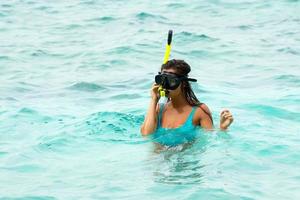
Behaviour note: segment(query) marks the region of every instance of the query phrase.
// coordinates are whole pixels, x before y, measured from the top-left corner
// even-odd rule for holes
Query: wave
[[[83,82],[78,82],[80,83],[76,83],[66,89],[68,89],[81,91],[92,92],[101,91],[106,90],[106,88],[97,84],[93,83]]]
[[[108,23],[113,21],[117,21],[115,20],[119,19],[111,16],[105,16],[101,17],[98,17],[86,20],[86,21],[91,22],[95,22]]]
[[[293,121],[300,122],[300,113],[287,110],[283,108],[276,107],[268,105],[258,104],[247,104],[243,106],[241,107],[243,107],[253,111],[256,111],[266,117],[270,117],[270,118],[274,117],[284,119]]]
[[[136,18],[139,20],[155,19],[159,19],[166,20],[168,19],[166,18],[161,15],[157,15],[146,12],[141,12],[137,14],[136,13]]]
[[[219,39],[211,37],[205,34],[199,34],[185,31],[181,31],[183,32],[175,33],[174,37],[180,39],[180,40],[184,40],[199,41],[199,40],[202,41],[216,41]]]
[[[139,130],[140,130],[140,126],[143,121],[143,116],[139,115],[121,113],[117,112],[99,112],[90,115],[85,118],[79,119],[72,119],[58,127],[53,132],[46,135],[41,135],[39,139],[39,144],[35,147],[36,151],[42,151],[63,152],[67,153],[68,151],[72,152],[76,146],[80,146],[85,145],[89,143],[103,143],[120,144],[118,143],[127,144],[138,144],[148,142],[148,140],[141,137]]]
[[[139,132],[139,127],[143,121],[143,116],[139,115],[137,116],[132,114],[128,114],[116,112],[98,112],[100,113],[95,113],[93,114],[85,120],[86,127],[89,131],[89,135],[101,135],[105,134],[110,133],[110,134],[117,133],[128,139],[132,138],[137,136],[137,132]]]
[[[300,52],[290,47],[287,47],[278,49],[276,50],[279,52],[295,55],[299,55],[300,53]]]

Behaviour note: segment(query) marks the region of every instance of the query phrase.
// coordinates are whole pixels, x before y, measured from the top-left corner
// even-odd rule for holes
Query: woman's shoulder
[[[204,110],[205,111],[210,113],[210,110],[208,106],[204,103],[200,103],[198,106],[199,108]]]
[[[211,115],[211,112],[208,106],[204,103],[200,103],[200,104],[196,106],[196,113],[199,115],[205,115],[203,114],[207,115]]]
[[[210,119],[210,120],[213,125],[213,120],[211,111],[210,110],[206,104],[202,103],[198,105],[196,110],[195,117],[195,121],[199,121],[200,119],[200,121],[206,119]]]

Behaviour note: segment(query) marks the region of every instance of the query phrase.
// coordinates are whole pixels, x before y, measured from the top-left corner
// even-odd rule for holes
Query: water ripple
[[[167,18],[166,18],[161,15],[157,15],[146,12],[141,12],[137,14],[136,17],[137,19],[143,21],[149,19],[156,19],[167,20]]]
[[[274,118],[274,117],[283,119],[290,120],[297,122],[300,122],[300,113],[291,111],[281,108],[268,105],[258,104],[245,104],[244,106],[252,110],[252,111],[256,111],[262,114],[262,115]]]
[[[108,23],[114,21],[118,20],[117,19],[117,18],[110,16],[105,16],[101,17],[93,18],[86,21],[91,22],[95,22]]]
[[[140,137],[139,129],[135,128],[140,125],[143,120],[143,116],[137,116],[129,114],[120,113],[114,112],[102,112],[100,113],[96,113],[92,115],[86,120],[85,125],[78,125],[81,131],[85,130],[90,137],[97,140],[115,142],[130,143],[143,142]]]
[[[292,48],[288,47],[284,48],[277,49],[278,52],[281,52],[294,55],[299,55],[300,53],[300,52]]]
[[[193,33],[185,31],[178,33],[175,34],[175,38],[177,39],[177,38],[184,41],[199,41],[197,40],[204,41],[211,41],[209,42],[217,41],[218,39],[211,37],[205,34],[201,34]]]
[[[97,84],[93,83],[85,82],[78,82],[80,83],[76,83],[66,89],[68,89],[81,91],[92,92],[101,91],[106,90],[106,88]]]

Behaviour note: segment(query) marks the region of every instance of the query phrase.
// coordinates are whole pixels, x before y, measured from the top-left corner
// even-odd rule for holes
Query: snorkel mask
[[[155,76],[155,82],[161,86],[165,92],[168,90],[173,90],[177,89],[182,81],[190,81],[195,82],[198,80],[191,78],[186,77],[188,76],[179,75],[175,73],[167,72],[162,72],[164,73],[159,72],[158,75]]]
[[[190,81],[195,82],[198,80],[191,78],[186,77],[188,76],[180,75],[175,73],[167,72],[162,72],[164,73],[159,72],[158,75],[155,76],[155,82],[159,85],[158,91],[160,95],[160,97],[165,97],[167,93],[168,95],[168,90],[174,90],[179,87],[180,83],[183,81]],[[172,36],[173,32],[172,30],[169,30],[168,35],[168,39],[165,53],[164,57],[163,64],[166,64],[168,61],[170,55],[171,49]]]

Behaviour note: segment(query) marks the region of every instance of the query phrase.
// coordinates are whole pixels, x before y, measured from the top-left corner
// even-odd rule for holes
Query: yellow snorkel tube
[[[170,54],[171,50],[171,46],[173,31],[171,30],[169,30],[168,34],[168,38],[167,42],[166,49],[164,57],[163,64],[167,63],[167,62],[169,59]],[[161,97],[165,97],[166,95],[166,91],[160,84],[160,88],[159,86],[158,90]]]
[[[170,54],[171,50],[171,46],[172,38],[173,31],[171,30],[169,30],[168,34],[168,38],[167,42],[166,49],[164,57],[163,64],[165,64],[169,59]]]

